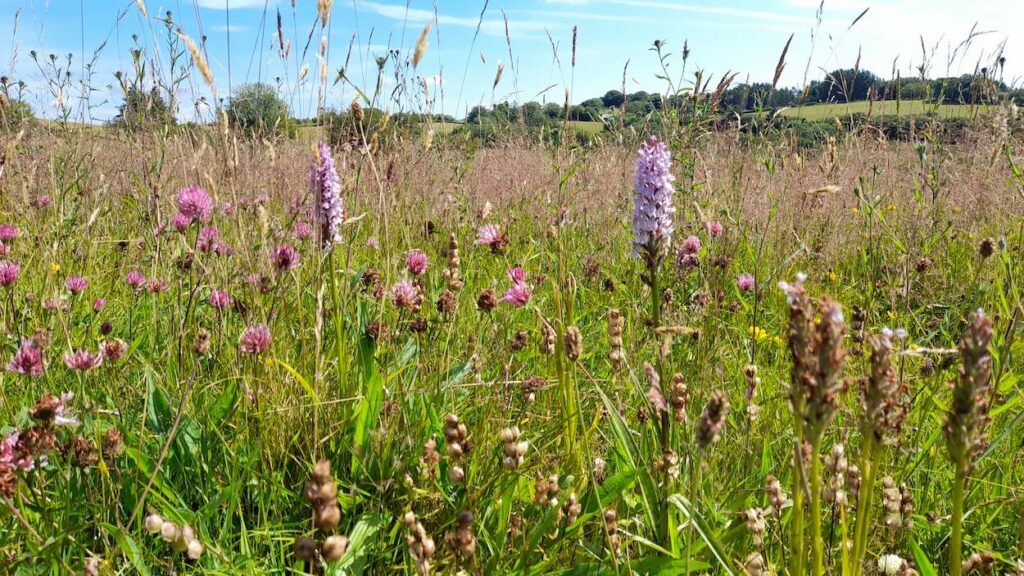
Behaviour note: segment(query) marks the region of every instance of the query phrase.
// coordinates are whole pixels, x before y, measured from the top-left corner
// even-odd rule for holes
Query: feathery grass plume
[[[429,42],[429,33],[431,29],[433,21],[429,20],[425,25],[418,39],[414,52],[412,60],[414,70],[418,65],[426,51]]]
[[[179,31],[179,37],[184,41],[193,61],[201,73],[207,85],[214,88],[214,78],[211,70],[201,52],[191,37]]]
[[[962,572],[962,525],[966,483],[977,457],[987,445],[987,428],[992,369],[992,360],[988,348],[994,333],[991,322],[979,308],[970,319],[967,330],[958,346],[962,363],[953,386],[953,397],[944,428],[948,454],[955,469],[955,476],[952,497],[952,529],[949,546],[948,569],[951,576],[959,576]]]
[[[143,0],[134,0],[140,12],[144,18],[148,18],[148,13],[145,5]]]
[[[333,0],[317,0],[317,13],[323,27],[326,26],[330,18],[333,2]]]
[[[340,240],[339,229],[345,217],[345,209],[341,194],[341,186],[330,147],[326,142],[319,142],[315,150],[314,160],[309,169],[309,180],[314,197],[316,217],[320,228],[320,243],[322,248],[327,249]]]

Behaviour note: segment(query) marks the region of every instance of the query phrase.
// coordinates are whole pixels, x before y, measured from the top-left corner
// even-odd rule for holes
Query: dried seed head
[[[540,353],[544,355],[550,355],[554,354],[556,348],[557,334],[553,326],[545,320],[542,320],[541,325],[541,338],[539,344]]]
[[[726,422],[726,417],[730,406],[727,395],[721,391],[714,391],[711,396],[703,411],[698,425],[696,434],[699,447],[703,450],[707,449],[718,440]]]
[[[580,331],[576,326],[571,326],[566,329],[565,336],[565,348],[566,356],[572,361],[576,361],[580,356],[582,351],[583,341],[582,333]]]
[[[315,557],[317,546],[316,542],[312,539],[307,537],[298,537],[293,544],[293,552],[298,559],[305,562],[312,561]]]
[[[971,319],[967,330],[958,347],[962,362],[953,390],[953,398],[944,429],[950,459],[958,466],[967,471],[971,470],[975,459],[987,445],[987,426],[989,419],[988,413],[991,389],[992,360],[987,348],[993,336],[992,323],[979,309]]]
[[[325,540],[321,548],[322,555],[327,562],[334,562],[341,559],[347,550],[348,540],[346,536],[340,535],[332,535]]]
[[[870,375],[863,382],[862,406],[863,410],[862,431],[863,435],[872,434],[878,442],[892,442],[899,433],[906,415],[909,410],[909,396],[905,384],[901,386],[896,380],[892,359],[893,353],[893,333],[885,329],[881,334],[873,335],[868,340],[870,351]]]
[[[624,362],[623,343],[622,336],[624,325],[624,318],[617,309],[610,309],[608,315],[609,360],[612,366],[613,372],[619,372],[623,368]]]

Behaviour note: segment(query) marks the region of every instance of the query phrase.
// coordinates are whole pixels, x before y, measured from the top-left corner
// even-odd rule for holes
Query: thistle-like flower
[[[23,339],[21,344],[18,350],[7,365],[7,371],[15,373],[35,377],[41,376],[44,371],[43,351],[32,339]]]
[[[64,355],[63,359],[66,366],[71,369],[82,371],[88,371],[98,367],[103,363],[103,357],[101,353],[92,353],[81,349]]]
[[[266,324],[255,324],[247,327],[242,333],[239,339],[239,348],[241,352],[254,355],[260,354],[266,351],[270,346],[272,339],[271,333]]]
[[[13,287],[18,281],[20,272],[20,268],[18,264],[10,262],[0,262],[0,287],[7,288]]]
[[[339,240],[339,229],[345,217],[345,210],[341,195],[341,186],[330,147],[325,142],[319,142],[314,161],[309,170],[309,177],[316,204],[316,216],[320,229],[320,237],[321,245],[325,250]]]
[[[670,247],[674,230],[673,217],[675,210],[673,203],[674,188],[673,184],[675,178],[671,173],[671,155],[666,145],[652,135],[649,140],[642,145],[638,153],[634,182],[635,202],[633,217],[634,247],[633,255],[643,257],[650,267],[657,267],[662,262]]]
[[[423,251],[413,249],[409,252],[406,259],[406,267],[410,274],[417,276],[421,275],[426,271],[428,264],[428,257]]]
[[[207,222],[211,218],[215,204],[204,189],[194,186],[189,186],[178,190],[177,201],[179,214],[184,217],[190,222],[196,220]]]

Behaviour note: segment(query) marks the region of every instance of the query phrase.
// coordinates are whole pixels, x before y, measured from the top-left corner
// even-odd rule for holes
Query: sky
[[[68,109],[71,118],[100,123],[114,117],[123,94],[114,72],[133,73],[132,49],[141,49],[150,81],[156,75],[169,85],[171,58],[164,19],[170,10],[175,28],[200,43],[214,78],[212,89],[196,73],[173,85],[181,120],[210,118],[214,100],[223,100],[242,84],[261,81],[275,85],[298,117],[314,116],[319,101],[329,108],[346,108],[360,94],[391,110],[445,112],[462,118],[470,107],[505,101],[578,102],[621,88],[662,93],[690,85],[698,68],[713,85],[727,72],[738,72],[737,81],[771,81],[784,44],[793,35],[780,85],[799,88],[832,69],[859,66],[888,79],[897,70],[903,77],[916,76],[922,61],[928,61],[928,76],[969,73],[994,61],[999,50],[1006,58],[1003,81],[1018,85],[1024,72],[1024,39],[1015,34],[1024,18],[1024,2],[1013,0],[826,0],[818,20],[819,0],[334,0],[327,27],[318,24],[316,0],[271,0],[0,0],[0,74],[26,83],[25,98],[39,115],[53,117]],[[426,51],[414,70],[409,63],[425,24],[431,23]],[[651,47],[655,40],[663,41],[665,71]],[[280,12],[286,57],[282,59],[277,23]],[[681,54],[685,44],[691,50],[684,74]],[[381,75],[375,60],[389,55]],[[572,53],[574,25],[576,29],[575,67]],[[55,66],[67,82],[55,81]],[[70,54],[70,79],[64,72]],[[345,80],[335,82],[344,66]],[[189,58],[178,57],[179,68]]]

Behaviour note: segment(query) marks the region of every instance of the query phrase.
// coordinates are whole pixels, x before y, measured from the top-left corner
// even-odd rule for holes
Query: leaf
[[[334,566],[329,567],[329,574],[342,575],[355,575],[362,574],[369,559],[375,556],[374,543],[378,541],[373,537],[387,524],[383,516],[367,513],[361,516],[349,534],[349,544],[345,554]]]
[[[303,387],[307,394],[315,405],[319,405],[320,401],[319,397],[315,390],[306,379],[287,363],[275,357],[274,361],[292,375],[293,378]]]
[[[938,576],[938,573],[925,554],[916,540],[911,539],[910,544],[917,569],[921,572],[922,576]]]
[[[147,374],[148,390],[148,400],[147,404],[148,414],[148,423],[151,429],[160,433],[165,433],[170,429],[173,419],[173,413],[169,403],[165,395],[155,383],[153,379]]]
[[[702,517],[692,512],[692,506],[688,500],[679,494],[674,494],[668,497],[669,502],[684,512],[692,522],[692,525],[711,551],[720,564],[725,573],[733,576],[733,573],[729,566],[723,547],[710,531],[707,526]]]
[[[237,380],[233,380],[229,382],[220,395],[211,405],[209,409],[210,416],[214,425],[218,425],[231,415],[235,407],[240,396],[240,386]]]
[[[135,573],[147,576],[151,574],[143,559],[143,554],[141,549],[131,535],[116,527],[109,524],[104,523],[100,525],[106,532],[117,541],[118,546],[133,566]]]

